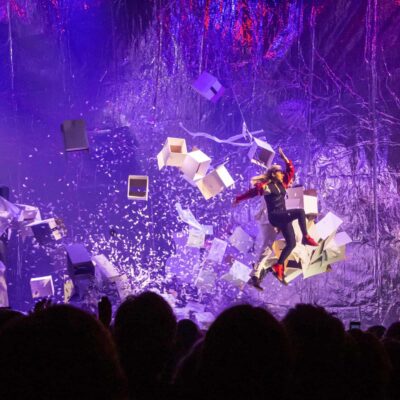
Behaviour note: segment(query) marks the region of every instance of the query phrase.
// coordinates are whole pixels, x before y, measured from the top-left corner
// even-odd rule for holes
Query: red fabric
[[[253,188],[244,193],[240,195],[236,196],[235,201],[236,203],[264,194],[264,186],[268,184],[269,182],[260,183],[255,184]],[[292,162],[289,159],[286,165],[286,170],[283,181],[283,185],[286,189],[291,185],[294,179],[295,174],[295,170]]]
[[[295,170],[293,164],[291,160],[288,160],[287,164],[286,162],[286,170],[285,175],[283,181],[283,186],[284,186],[286,190],[293,182],[295,174]]]

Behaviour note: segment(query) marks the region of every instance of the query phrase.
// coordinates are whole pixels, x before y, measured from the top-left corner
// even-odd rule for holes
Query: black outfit
[[[291,222],[297,219],[303,236],[307,236],[306,219],[304,209],[298,209],[286,210],[285,200],[286,192],[284,185],[278,181],[274,181],[265,186],[264,191],[264,195],[268,211],[268,217],[271,224],[281,230],[282,233],[286,242],[286,246],[282,251],[277,264],[283,264],[286,259],[290,254],[296,245],[294,229]]]

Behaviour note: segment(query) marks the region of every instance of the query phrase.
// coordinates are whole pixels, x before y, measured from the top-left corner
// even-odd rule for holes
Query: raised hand
[[[288,161],[288,159],[284,153],[281,147],[280,148],[279,146],[278,151],[282,159],[286,162]]]

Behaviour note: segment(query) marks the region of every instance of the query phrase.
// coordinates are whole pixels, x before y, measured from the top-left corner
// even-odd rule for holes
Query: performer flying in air
[[[306,245],[314,246],[318,246],[318,243],[308,235],[307,230],[305,213],[303,209],[296,209],[286,210],[285,200],[286,190],[292,183],[294,179],[294,167],[291,161],[286,157],[281,148],[279,148],[279,153],[286,165],[286,172],[283,172],[282,168],[279,164],[274,164],[267,170],[265,174],[253,177],[251,180],[253,187],[245,193],[236,197],[234,203],[237,204],[242,201],[260,195],[264,196],[267,207],[269,223],[281,231],[286,242],[286,245],[282,251],[278,260],[272,267],[272,272],[280,282],[285,283],[284,276],[284,263],[296,245],[295,233],[291,222],[297,219],[303,236],[302,243]],[[256,278],[256,282],[251,282],[257,287],[263,289],[259,286],[259,282]]]

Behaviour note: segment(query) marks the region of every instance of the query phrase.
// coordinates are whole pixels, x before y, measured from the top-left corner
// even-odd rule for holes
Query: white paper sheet
[[[346,245],[352,242],[352,240],[348,234],[346,232],[342,231],[343,232],[338,232],[332,240],[326,245],[325,249],[338,248],[342,246]]]
[[[189,232],[188,240],[186,244],[189,247],[202,248],[204,247],[205,239],[205,233],[201,230],[191,228],[190,227]]]
[[[214,238],[212,242],[211,247],[207,256],[207,259],[218,263],[222,263],[228,243],[225,241],[218,238]]]
[[[236,260],[235,260],[231,267],[229,271],[229,275],[231,275],[235,280],[239,280],[246,283],[250,278],[252,270],[247,266],[240,262]]]
[[[232,235],[230,236],[229,241],[233,246],[243,253],[246,253],[250,251],[254,244],[254,242],[253,238],[249,235],[239,226],[237,226],[234,231]]]
[[[194,228],[200,230],[202,230],[202,226],[197,220],[194,216],[190,209],[183,209],[180,203],[176,203],[175,206],[181,220],[189,225]]]
[[[315,234],[314,239],[317,240],[322,239],[324,240],[339,228],[339,227],[343,222],[342,220],[331,212],[328,213],[328,214],[315,224]]]

